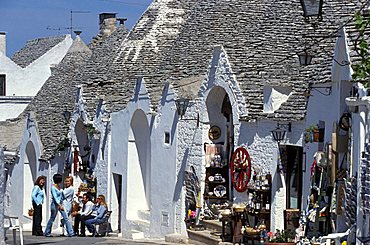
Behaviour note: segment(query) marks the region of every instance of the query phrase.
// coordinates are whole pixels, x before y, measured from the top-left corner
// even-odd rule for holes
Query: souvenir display
[[[223,149],[223,144],[214,144],[206,143],[204,148],[205,150],[206,172],[205,181],[205,186],[204,197],[207,199],[212,199],[211,204],[214,200],[216,203],[220,199],[228,199],[229,183],[228,179],[229,173],[228,164],[227,159],[224,159],[223,154],[224,154]]]
[[[225,182],[225,180],[222,176],[221,174],[217,173],[216,175],[215,173],[214,180],[220,182]]]
[[[356,210],[357,204],[356,206],[357,192],[357,178],[355,177],[351,177],[350,179],[345,181],[345,198],[346,208],[346,212],[344,212],[347,224],[354,224],[356,220]],[[334,210],[337,212],[338,214],[338,210]]]
[[[211,183],[212,182],[214,181],[223,183],[225,182],[225,178],[223,178],[221,174],[218,173],[213,176],[209,176],[208,179]]]
[[[219,155],[215,155],[213,161],[211,161],[211,166],[214,167],[222,167],[221,164],[221,156]]]
[[[221,167],[222,163],[221,150],[222,146],[218,144],[205,144],[205,159],[206,167],[213,167],[218,166],[216,167]]]
[[[214,191],[214,195],[217,197],[223,197],[226,193],[226,187],[222,185],[219,185],[215,187],[213,193]]]
[[[370,214],[370,169],[369,171],[370,161],[367,159],[362,159],[361,174],[361,198],[364,210],[364,213],[369,214]],[[368,152],[367,155],[369,154]]]

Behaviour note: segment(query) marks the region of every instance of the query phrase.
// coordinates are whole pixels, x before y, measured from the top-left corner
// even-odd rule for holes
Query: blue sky
[[[117,17],[129,18],[125,24],[130,30],[153,0],[0,0],[0,31],[5,31],[7,34],[7,55],[10,56],[23,47],[27,40],[48,36],[54,36],[60,34],[70,33],[69,29],[71,25],[71,11],[73,11],[72,17],[74,30],[82,30],[81,38],[88,44],[92,37],[98,33],[98,14],[104,12],[112,12],[117,13]],[[78,12],[89,12],[87,13],[76,13]]]

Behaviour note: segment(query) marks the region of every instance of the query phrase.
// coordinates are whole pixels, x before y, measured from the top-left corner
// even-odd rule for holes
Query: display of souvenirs
[[[92,175],[87,174],[86,173],[85,178],[78,188],[78,192],[85,192],[96,193],[96,178]]]
[[[211,159],[210,163],[210,167],[223,167],[221,155],[214,155],[213,159]]]
[[[204,194],[207,199],[212,199],[211,203],[220,199],[228,199],[229,181],[229,169],[227,168],[228,164],[227,159],[223,159],[223,144],[204,143],[205,157],[206,172],[205,181],[205,185]]]
[[[267,191],[270,189],[271,181],[271,176],[270,174],[264,175],[260,175],[257,173],[256,175],[255,173],[249,183],[249,189],[258,190],[263,190]]]
[[[358,188],[357,185],[357,178],[355,177],[351,177],[350,179],[345,181],[345,198],[346,208],[346,212],[344,212],[346,220],[346,223],[350,224],[354,224],[356,221],[356,208],[357,192]],[[340,211],[339,210],[335,205],[334,207],[336,208],[336,212]]]
[[[221,174],[218,173],[213,176],[209,176],[208,179],[210,182],[219,182],[223,183],[225,182],[225,178],[223,178]]]
[[[80,192],[87,192],[94,193],[96,192],[95,187],[96,186],[91,186],[86,183],[81,183],[78,190]]]
[[[205,147],[205,157],[206,167],[221,167],[226,166],[224,165],[228,163],[224,163],[221,155],[222,145],[216,144],[206,144]]]
[[[224,197],[222,196],[226,195],[227,191],[226,193],[226,187],[222,185],[217,185],[214,189],[214,191],[213,192],[216,197]]]

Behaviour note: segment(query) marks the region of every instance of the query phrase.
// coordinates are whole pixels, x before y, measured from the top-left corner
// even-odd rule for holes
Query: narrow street
[[[300,244],[311,245],[370,245],[370,0],[299,0],[294,1],[244,0],[53,0],[0,0],[0,189],[0,244],[121,244],[278,245]],[[60,235],[64,229],[65,234],[110,233],[108,237],[68,237]]]
[[[37,245],[48,244],[69,245],[73,244],[80,245],[87,244],[91,245],[96,244],[105,244],[107,245],[112,244],[145,245],[172,244],[176,243],[169,243],[162,240],[125,240],[112,235],[108,237],[73,237],[71,238],[67,237],[63,237],[56,234],[52,237],[37,236],[32,236],[31,232],[25,231],[27,232],[23,232],[24,245]],[[12,245],[13,243],[12,236],[12,232],[7,232],[7,236],[8,240],[6,240],[6,244]],[[20,244],[19,236],[19,232],[17,232],[17,244]]]

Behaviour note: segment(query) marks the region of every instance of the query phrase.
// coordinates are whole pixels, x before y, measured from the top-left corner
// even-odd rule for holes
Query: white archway
[[[210,134],[209,130],[213,127],[218,127],[220,132],[218,137],[216,138],[209,137],[206,143],[211,143],[212,147],[216,148],[221,157],[223,164],[227,164],[229,166],[231,156],[233,152],[234,148],[234,127],[233,123],[232,108],[229,97],[225,89],[219,86],[216,86],[212,88],[207,97],[206,102],[207,113],[209,122],[209,128],[204,128],[209,132],[204,132]],[[225,197],[232,201],[233,194],[233,190],[230,179],[229,167],[226,168],[220,168],[217,173],[221,174],[225,180],[225,184],[223,185],[227,191]],[[211,190],[214,190],[215,184],[214,183],[210,183],[206,181],[207,186],[205,186]],[[209,174],[214,170],[206,169],[206,174]]]
[[[150,208],[150,138],[149,127],[145,113],[141,110],[137,110],[134,114],[131,121],[128,142],[128,159],[127,182],[127,213],[126,218],[129,220],[135,220],[140,219],[140,212],[148,212]]]
[[[23,169],[23,185],[24,183],[23,190],[23,213],[27,218],[28,214],[28,210],[32,205],[31,198],[30,194],[32,193],[32,188],[33,190],[34,183],[37,177],[37,161],[35,148],[32,142],[30,141],[26,144],[26,148],[25,153],[26,151]]]

